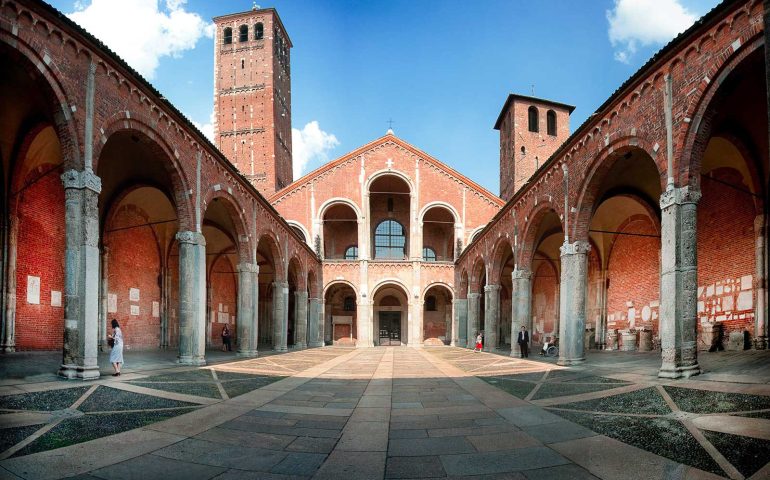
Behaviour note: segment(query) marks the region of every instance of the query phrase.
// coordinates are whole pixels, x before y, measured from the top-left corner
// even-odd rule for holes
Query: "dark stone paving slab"
[[[209,398],[222,399],[221,394],[216,384],[217,383],[199,382],[161,383],[159,382],[151,383],[140,381],[131,381],[126,383],[152,389],[170,392],[192,395]]]
[[[83,395],[91,387],[79,387],[75,388],[70,388],[31,393],[0,396],[0,408],[9,409],[28,410],[52,411],[65,409],[69,407]]]
[[[572,464],[568,465],[562,465],[558,466],[525,471],[523,474],[528,480],[561,480],[565,479],[574,480],[598,480],[598,477],[591,474],[586,470],[579,466]]]
[[[214,381],[211,371],[208,369],[196,369],[192,370],[154,375],[153,375],[142,378],[136,381],[149,382],[199,382]]]
[[[229,398],[233,398],[268,385],[283,378],[284,377],[263,377],[258,379],[227,381],[221,383]]]
[[[391,439],[388,446],[388,456],[422,456],[452,454],[468,453],[475,452],[474,448],[464,437],[439,437],[441,438]]]
[[[553,410],[556,414],[592,430],[675,461],[693,466],[700,469],[720,475],[724,475],[723,471],[682,424],[678,421],[670,419],[657,417],[650,418],[642,417],[631,417],[615,415],[596,415],[588,413]]]
[[[321,467],[313,478],[315,480],[343,480],[374,479],[383,478],[385,473],[386,456],[385,452],[347,452],[337,451],[332,453]]]
[[[206,480],[226,471],[225,468],[180,461],[148,454],[137,457],[111,466],[93,471],[93,475],[108,480],[134,480],[138,478],[151,479],[178,480]]]
[[[509,432],[503,435],[499,434],[474,435],[465,437],[479,452],[491,452],[516,449],[529,447],[540,446],[541,444],[537,439],[523,432]]]
[[[267,433],[272,434],[328,438],[338,438],[342,435],[340,430],[319,429],[311,428],[297,428],[289,426],[275,425],[268,425],[255,422],[250,422],[246,421],[246,415],[224,423],[219,427],[234,430],[241,430],[249,432]]]
[[[194,463],[253,471],[269,471],[286,457],[286,453],[263,449],[232,445],[227,445],[194,439],[187,439],[154,452],[153,455]]]
[[[554,451],[546,447],[531,447],[508,451],[454,455],[442,455],[441,460],[446,472],[451,475],[472,475],[500,473],[525,470],[567,464],[571,463],[569,461]]]
[[[389,438],[392,439],[424,438],[428,438],[427,430],[423,429],[399,429],[397,430],[392,428],[389,431]]]
[[[526,432],[546,444],[555,443],[596,435],[596,433],[589,429],[575,423],[568,421],[560,421],[556,422],[534,426],[525,426],[521,428]]]
[[[265,449],[272,450],[283,450],[290,444],[295,441],[296,437],[287,435],[282,435],[261,433],[242,431],[216,427],[201,433],[193,438],[211,442],[234,445],[258,446]]]
[[[285,448],[285,450],[290,451],[313,453],[323,453],[327,454],[331,452],[338,440],[334,438],[331,438],[297,437],[294,441]]]
[[[765,466],[770,460],[770,440],[764,440],[747,437],[708,431],[702,431],[706,437],[744,477],[749,478],[761,468]]]
[[[485,381],[495,386],[512,395],[522,399],[524,398],[535,388],[536,384],[534,383],[495,377],[480,377]]]
[[[766,409],[770,408],[770,396],[753,395],[745,394],[707,391],[695,389],[666,386],[664,388],[680,409],[688,412],[697,413],[710,413],[731,412]]]
[[[311,478],[307,476],[291,475],[287,475],[272,473],[248,471],[234,469],[230,469],[211,480],[306,480]]]
[[[390,479],[405,479],[420,478],[443,477],[447,476],[438,456],[424,456],[422,457],[391,457],[387,459],[385,474],[385,478]]]
[[[194,407],[198,406],[198,404],[162,398],[103,386],[99,386],[77,409],[85,413],[103,411],[140,410],[162,408],[171,408]]]
[[[549,412],[542,408],[537,406],[524,406],[520,407],[514,407],[499,409],[498,413],[510,422],[519,427],[540,425],[562,421],[562,418]]]
[[[272,473],[297,475],[304,476],[309,476],[315,473],[327,457],[327,454],[305,453],[289,453],[284,459],[271,470]]]

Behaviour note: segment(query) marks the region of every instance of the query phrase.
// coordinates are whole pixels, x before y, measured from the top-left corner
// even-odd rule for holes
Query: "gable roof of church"
[[[411,152],[427,163],[444,172],[451,177],[475,191],[499,207],[502,207],[505,203],[502,199],[462,174],[421,150],[415,147],[391,133],[374,140],[340,157],[325,164],[301,177],[269,197],[268,201],[273,205],[292,192],[308,185],[328,171],[378,146],[392,143]]]

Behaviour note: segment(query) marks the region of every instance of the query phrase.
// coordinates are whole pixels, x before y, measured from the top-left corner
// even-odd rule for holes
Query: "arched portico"
[[[385,281],[379,284],[373,292],[372,311],[372,321],[374,329],[374,345],[395,346],[410,343],[409,339],[411,318],[407,291],[401,282]]]

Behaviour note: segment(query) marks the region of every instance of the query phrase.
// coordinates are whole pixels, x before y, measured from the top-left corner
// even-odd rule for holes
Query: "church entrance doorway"
[[[382,346],[401,346],[401,311],[379,311],[379,344]]]

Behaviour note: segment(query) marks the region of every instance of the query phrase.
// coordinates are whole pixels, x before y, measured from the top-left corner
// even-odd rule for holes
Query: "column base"
[[[245,358],[251,358],[258,357],[258,351],[256,350],[244,350],[242,351],[237,351],[236,353],[236,357]]]
[[[5,345],[1,347],[0,346],[0,351],[3,353],[12,353],[16,351],[14,345]]]
[[[181,356],[177,358],[177,363],[181,365],[194,366],[203,366],[207,364],[205,358],[199,357],[185,356]]]
[[[584,362],[586,358],[581,358],[570,359],[564,358],[565,359],[560,358],[557,362],[557,365],[562,366],[571,366],[580,364]]]
[[[299,343],[294,345],[293,349],[298,350],[303,350],[307,348],[307,347],[308,346],[303,343]]]
[[[87,367],[71,364],[62,364],[58,372],[59,376],[72,380],[97,380],[100,376],[99,366]]]
[[[308,348],[313,348],[322,347],[326,346],[324,342],[311,342],[309,343],[308,344]]]
[[[659,378],[675,379],[682,378],[687,378],[701,374],[701,370],[697,362],[695,365],[679,367],[673,366],[662,366],[658,374]]]

